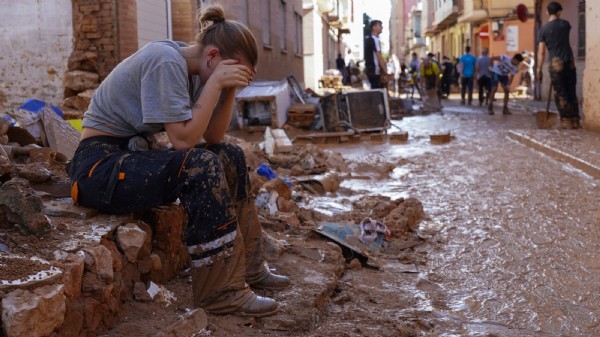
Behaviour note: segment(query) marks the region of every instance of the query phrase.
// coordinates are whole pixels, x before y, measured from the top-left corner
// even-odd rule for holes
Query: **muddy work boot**
[[[289,278],[285,276],[273,274],[267,267],[263,264],[256,274],[247,274],[246,281],[252,288],[270,290],[280,290],[285,289],[291,287],[291,282]]]
[[[236,237],[230,252],[224,251],[216,255],[192,261],[192,290],[194,305],[202,308],[212,314],[232,314],[251,317],[263,317],[275,314],[278,309],[278,303],[273,299],[256,295],[249,287],[245,280],[246,268],[245,270],[244,244],[238,227]],[[188,251],[192,248],[188,247]]]
[[[253,288],[273,290],[279,290],[287,288],[291,286],[291,280],[285,276],[276,275],[270,272],[263,262],[262,228],[259,221],[254,198],[247,198],[235,203],[236,213],[238,217],[239,228],[242,234],[245,245],[246,277],[246,282]]]
[[[264,317],[276,314],[278,310],[278,303],[273,299],[256,295],[250,288],[243,290],[232,291],[221,293],[213,298],[212,301],[206,304],[200,305],[203,309],[212,314],[219,315],[225,315],[230,314],[245,317]]]

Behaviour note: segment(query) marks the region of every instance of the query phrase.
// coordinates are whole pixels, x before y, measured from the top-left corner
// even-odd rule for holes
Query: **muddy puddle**
[[[598,181],[581,172],[511,140],[506,134],[512,129],[532,129],[535,121],[529,113],[509,116],[487,116],[473,108],[454,107],[443,114],[406,118],[394,122],[394,126],[410,133],[407,143],[361,144],[330,147],[344,156],[354,176],[343,179],[337,194],[311,198],[304,206],[330,212],[345,211],[352,205],[350,201],[365,195],[382,195],[394,198],[413,196],[421,201],[428,216],[421,224],[420,235],[429,239],[422,249],[426,261],[417,274],[386,278],[387,283],[379,295],[395,293],[409,303],[401,306],[381,308],[389,321],[410,322],[416,333],[434,336],[600,336],[600,259],[596,257],[600,244],[600,213],[597,209],[600,199]],[[429,134],[447,130],[456,137],[447,144],[430,144]],[[380,328],[377,335],[388,336]],[[348,272],[347,278],[359,277]]]

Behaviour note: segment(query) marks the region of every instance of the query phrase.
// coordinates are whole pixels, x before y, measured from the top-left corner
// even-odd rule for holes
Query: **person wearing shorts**
[[[494,115],[493,104],[493,100],[499,84],[502,86],[504,92],[503,109],[503,114],[507,116],[511,114],[507,106],[509,97],[510,87],[514,74],[517,72],[517,67],[523,60],[523,56],[520,54],[515,54],[512,58],[507,55],[503,55],[495,57],[492,57],[492,62],[494,62],[491,79],[492,85],[490,96],[489,95],[488,111],[490,115]]]

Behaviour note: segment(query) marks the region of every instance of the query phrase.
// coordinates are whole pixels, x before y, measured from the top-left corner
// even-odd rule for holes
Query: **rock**
[[[274,238],[266,232],[264,230],[262,236],[262,241],[264,250],[263,252],[263,256],[266,261],[276,261],[285,251],[285,247],[283,242]]]
[[[2,323],[7,336],[14,337],[37,337],[48,336],[63,323],[65,317],[66,307],[66,303],[62,285],[48,285],[36,289],[31,292],[24,290],[15,290],[2,299]]]
[[[117,242],[127,258],[128,262],[135,263],[138,258],[138,254],[143,246],[147,236],[146,232],[141,229],[135,224],[130,223],[123,226],[120,226],[117,230]]]
[[[145,223],[149,224],[152,229],[154,240],[152,244],[155,253],[159,255],[161,259],[161,270],[152,273],[152,279],[158,282],[168,281],[182,270],[187,257],[187,250],[183,242],[183,230],[187,222],[185,212],[182,206],[178,204],[163,206],[155,208],[142,214],[142,219]]]
[[[422,203],[418,200],[414,198],[407,198],[397,207],[392,210],[387,216],[384,223],[392,233],[392,237],[402,237],[409,231],[416,231],[419,227],[420,222],[425,216],[423,209]]]
[[[50,220],[42,213],[43,207],[41,198],[31,189],[27,180],[17,178],[13,178],[0,186],[0,227],[5,226],[11,227],[15,223],[23,233],[38,235],[50,231]]]
[[[201,332],[207,327],[208,323],[207,315],[202,309],[198,308],[193,310],[188,313],[184,314],[179,320],[168,327],[161,333],[156,336],[165,337],[192,336],[197,335]]]
[[[294,213],[287,213],[279,211],[275,213],[275,218],[286,223],[289,227],[293,227],[298,228],[296,227],[301,227],[301,223],[300,221]]]
[[[39,162],[29,164],[25,165],[16,165],[15,170],[18,176],[27,180],[31,183],[42,183],[50,180],[52,176],[52,172],[48,169],[47,164]]]
[[[71,198],[52,199],[45,202],[43,211],[45,215],[53,217],[72,218],[76,219],[85,220],[93,217],[98,214],[98,210],[92,208],[74,205]]]
[[[95,331],[98,327],[104,315],[108,310],[108,307],[93,298],[87,297],[84,301],[84,326],[90,331]]]
[[[85,270],[93,273],[98,275],[102,279],[106,281],[112,281],[114,276],[113,271],[113,260],[111,251],[104,246],[99,245],[92,247],[87,247],[83,249],[86,255],[85,260]]]
[[[134,286],[134,290],[133,291],[135,300],[138,301],[143,302],[147,302],[152,301],[152,298],[146,289],[145,283],[141,282],[136,282]]]
[[[355,258],[356,259],[352,259],[348,265],[348,269],[350,269],[357,270],[362,268],[362,265],[359,260]]]
[[[276,191],[280,197],[284,197],[287,201],[291,199],[291,190],[288,186],[282,179],[278,178],[274,178],[274,179],[267,181],[262,187],[267,190],[266,191],[270,193],[274,191]]]
[[[13,171],[13,167],[12,163],[8,157],[8,156],[1,153],[0,154],[0,176],[4,175]],[[0,146],[0,149],[2,149],[2,146]]]
[[[85,111],[89,105],[89,101],[82,97],[76,96],[71,96],[64,99],[61,104],[61,107],[74,109],[80,111]]]
[[[160,256],[156,254],[152,254],[151,253],[150,258],[152,262],[152,270],[155,271],[159,270],[162,268],[162,264]]]
[[[81,295],[84,267],[84,252],[80,252],[76,254],[69,254],[64,262],[55,262],[53,265],[63,270],[62,283],[64,287],[64,292],[67,297],[74,299],[78,299]]]
[[[96,88],[99,84],[99,74],[90,72],[87,71],[75,70],[73,71],[69,71],[65,76],[64,86],[76,92],[81,92],[90,89]]]
[[[70,56],[68,60],[68,69],[71,70],[79,69],[83,70],[96,71],[98,66],[98,53],[90,51],[75,50]]]

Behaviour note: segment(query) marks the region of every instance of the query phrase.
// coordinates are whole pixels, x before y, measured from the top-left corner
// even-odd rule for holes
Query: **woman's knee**
[[[189,154],[186,157],[182,165],[181,172],[186,174],[191,177],[194,176],[205,175],[209,176],[216,175],[221,175],[223,171],[223,167],[220,159],[218,155],[210,151],[199,148],[195,148],[190,150]]]

